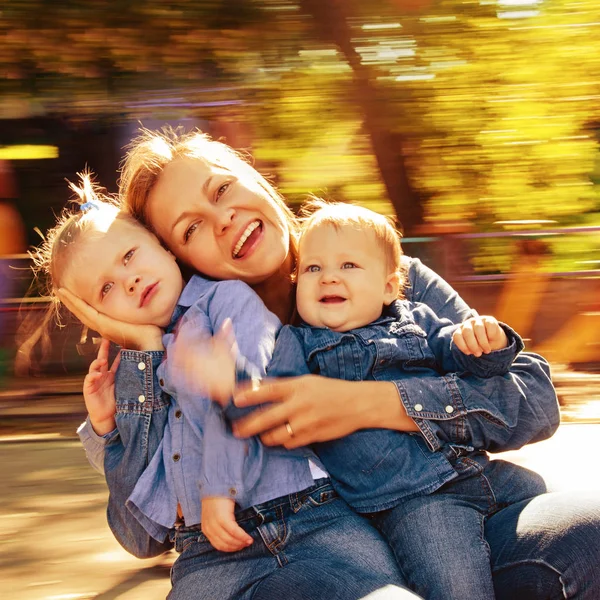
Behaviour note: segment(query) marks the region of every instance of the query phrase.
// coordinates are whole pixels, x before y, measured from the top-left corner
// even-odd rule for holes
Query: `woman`
[[[212,277],[211,265],[218,265],[218,276],[247,281],[284,323],[294,319],[293,290],[291,279],[295,254],[294,221],[282,198],[255,170],[224,145],[198,133],[187,135],[146,132],[133,144],[124,165],[120,191],[125,207],[154,231],[166,246],[184,263]],[[546,362],[533,354],[522,353],[514,365],[509,378],[497,378],[493,386],[472,384],[462,395],[443,378],[415,379],[400,386],[392,382],[347,382],[311,376],[266,383],[257,390],[247,390],[236,399],[239,404],[274,403],[271,407],[255,413],[236,425],[238,436],[260,434],[264,443],[292,447],[341,437],[361,428],[381,427],[403,431],[420,431],[433,452],[447,446],[472,446],[495,451],[512,449],[551,436],[558,424],[558,409]],[[485,536],[489,546],[497,598],[600,598],[600,581],[596,567],[600,560],[600,500],[592,495],[548,494],[497,512],[485,524]],[[150,539],[126,508],[126,501],[163,435],[167,403],[153,374],[161,359],[156,332],[113,322],[70,295],[63,297],[68,307],[93,329],[133,350],[123,350],[117,378],[118,411],[124,414],[118,431],[99,439],[87,425],[81,434],[89,456],[104,454],[104,468],[110,492],[108,516],[112,531],[126,549],[138,556],[154,556],[170,547]],[[417,260],[407,259],[408,299],[427,303],[438,315],[459,323],[472,313],[451,287]],[[187,576],[194,578],[198,566],[191,560]]]

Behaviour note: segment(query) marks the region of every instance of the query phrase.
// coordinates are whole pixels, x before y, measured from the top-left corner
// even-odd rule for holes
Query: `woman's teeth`
[[[260,226],[260,222],[258,220],[248,225],[248,226],[238,241],[232,252],[232,257],[236,258],[247,239],[252,234],[254,230]]]

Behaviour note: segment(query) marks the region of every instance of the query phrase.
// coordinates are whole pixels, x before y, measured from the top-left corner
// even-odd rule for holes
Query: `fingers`
[[[283,379],[266,379],[259,381],[254,380],[241,385],[236,388],[234,396],[234,401],[236,405],[241,407],[248,406],[254,406],[270,402],[282,402],[286,400],[289,395],[290,389],[293,385],[295,378]]]
[[[482,318],[478,316],[470,319],[462,323],[453,336],[453,341],[460,351],[467,355],[474,355],[479,358],[483,353],[489,353],[491,350],[489,342],[487,338],[486,328]]]
[[[97,359],[104,359],[107,363],[109,354],[110,344],[109,340],[102,338],[99,348],[97,356]]]
[[[121,353],[119,352],[116,356],[110,368],[110,372],[114,374],[117,370],[121,361]]]
[[[56,292],[59,298],[71,313],[72,313],[85,325],[94,331],[98,331],[97,327],[98,311],[92,307],[83,300],[65,288],[61,288]]]
[[[218,550],[225,552],[233,552],[238,551],[252,544],[254,540],[236,522],[233,514],[229,515],[218,513],[209,516],[203,515],[202,522],[202,530],[212,545]]]

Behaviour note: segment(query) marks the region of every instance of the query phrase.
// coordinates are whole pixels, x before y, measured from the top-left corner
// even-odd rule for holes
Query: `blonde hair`
[[[147,207],[149,195],[166,167],[176,158],[191,158],[202,161],[206,165],[221,167],[239,177],[251,180],[258,184],[283,212],[290,228],[291,246],[295,256],[298,226],[294,215],[281,195],[270,182],[255,169],[244,155],[225,144],[198,130],[185,133],[181,130],[166,126],[156,132],[141,127],[140,134],[129,144],[127,153],[122,163],[119,185],[121,207],[150,229],[154,230],[147,217]]]
[[[120,210],[117,202],[95,183],[91,172],[79,173],[80,186],[69,182],[70,189],[76,194],[70,204],[65,207],[57,219],[56,225],[43,235],[39,232],[43,240],[39,247],[29,253],[31,259],[34,278],[29,294],[35,294],[49,299],[49,305],[42,318],[34,318],[26,317],[21,324],[17,335],[19,347],[17,356],[16,369],[21,372],[30,368],[32,351],[40,342],[43,356],[47,353],[50,347],[49,328],[53,321],[62,326],[60,318],[60,301],[57,294],[66,268],[70,263],[78,241],[89,231],[95,230],[99,224],[109,223],[117,219],[126,219],[133,222],[133,218]]]
[[[396,273],[400,276],[400,296],[406,281],[406,274],[401,262],[402,252],[400,241],[401,234],[397,231],[393,219],[370,210],[361,206],[340,202],[328,202],[322,199],[313,197],[302,205],[300,212],[301,221],[300,244],[303,235],[314,228],[326,225],[334,227],[338,231],[343,227],[351,227],[360,231],[368,230],[374,233],[377,242],[384,252],[386,260],[386,268],[389,274]]]

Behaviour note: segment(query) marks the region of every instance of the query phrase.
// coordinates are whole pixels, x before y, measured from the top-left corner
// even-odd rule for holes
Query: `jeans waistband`
[[[248,533],[262,525],[298,512],[311,498],[319,505],[327,499],[338,497],[332,486],[329,478],[322,478],[315,481],[312,486],[303,490],[287,495],[235,512],[236,522]],[[181,553],[182,542],[190,537],[198,537],[202,535],[201,524],[188,527],[178,525],[171,533],[171,541],[175,542],[176,550]]]

